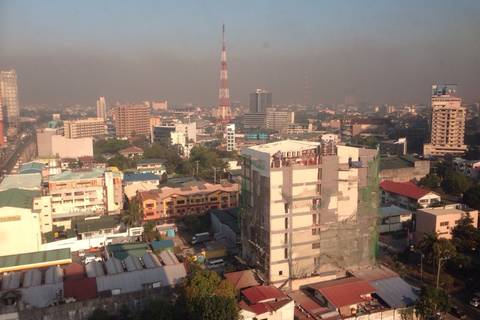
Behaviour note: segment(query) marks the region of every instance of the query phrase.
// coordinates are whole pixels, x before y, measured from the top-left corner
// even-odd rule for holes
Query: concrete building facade
[[[91,137],[102,136],[107,134],[107,127],[104,118],[87,118],[89,119],[71,120],[64,121],[64,136],[69,139],[74,139],[87,137]]]
[[[131,137],[133,134],[149,136],[150,134],[150,108],[143,104],[138,104],[134,105],[120,105],[115,107],[113,113],[114,122],[116,130],[116,135],[119,137]]]
[[[242,151],[243,160],[242,193],[244,211],[241,217],[242,241],[242,256],[249,263],[255,265],[258,271],[267,282],[276,286],[291,285],[291,280],[315,277],[317,281],[344,276],[347,269],[370,265],[374,262],[377,235],[376,228],[378,197],[378,159],[376,150],[343,146],[337,146],[337,154],[323,157],[320,143],[304,141],[285,140],[247,148]]]
[[[224,135],[226,143],[226,150],[228,151],[232,151],[236,150],[236,141],[235,124],[231,123],[229,124],[227,124],[225,128],[225,133]]]
[[[107,119],[107,109],[105,97],[99,97],[99,98],[96,103],[96,112],[97,118],[103,119],[104,123]]]
[[[424,155],[429,156],[443,156],[446,154],[463,154],[468,149],[464,142],[465,129],[466,109],[461,105],[462,100],[456,93],[457,85],[441,85],[437,84],[432,86],[432,95],[431,102],[432,110],[431,133],[431,139],[430,143],[424,145]]]
[[[18,94],[17,79],[17,75],[15,70],[9,70],[7,71],[0,71],[0,99],[2,108],[6,108],[4,114],[6,116],[6,120],[4,117],[4,123],[8,124],[8,127],[15,127],[19,120],[20,115]]]

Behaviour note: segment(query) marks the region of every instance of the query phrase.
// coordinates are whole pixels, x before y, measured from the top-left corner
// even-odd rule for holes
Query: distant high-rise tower
[[[432,98],[431,102],[432,110],[431,137],[431,142],[424,145],[424,155],[431,156],[443,156],[447,154],[459,155],[465,153],[467,147],[464,143],[465,127],[466,109],[461,105],[462,100],[456,93],[457,85],[441,85],[437,84],[432,86]]]
[[[219,101],[218,112],[217,112],[219,120],[223,123],[229,122],[231,117],[230,102],[228,80],[228,73],[227,60],[225,38],[225,25],[223,25],[222,30],[222,42],[221,61],[220,80],[219,97]]]
[[[97,106],[97,117],[102,119],[105,120],[107,119],[107,114],[105,97],[99,97],[96,104]]]
[[[4,118],[4,123],[7,122],[9,127],[16,127],[19,120],[19,106],[17,84],[17,75],[15,70],[11,70],[7,71],[0,71],[0,93],[2,105],[5,109],[5,113],[6,119]]]

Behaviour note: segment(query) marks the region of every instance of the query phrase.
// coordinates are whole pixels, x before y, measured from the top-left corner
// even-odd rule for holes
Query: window
[[[312,214],[312,224],[316,225],[317,223],[317,214]]]
[[[317,229],[315,228],[313,229],[312,230],[312,235],[316,235],[317,233]]]
[[[177,200],[177,205],[181,205],[185,204],[185,200]]]
[[[284,259],[288,259],[288,248],[284,248]]]
[[[320,243],[319,242],[317,243],[312,243],[312,249],[319,249],[320,247]]]
[[[286,232],[284,235],[284,243],[286,244],[288,241],[288,235]]]
[[[283,271],[281,269],[278,274],[281,276],[282,274],[283,276]]]
[[[441,226],[448,226],[449,224],[449,222],[447,221],[443,221],[445,222],[441,222],[440,225]]]
[[[285,229],[288,229],[288,218],[285,218]]]

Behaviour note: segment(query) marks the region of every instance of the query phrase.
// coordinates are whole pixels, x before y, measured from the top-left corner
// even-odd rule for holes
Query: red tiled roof
[[[132,146],[128,147],[119,151],[119,153],[137,153],[144,152],[142,151],[144,150],[139,147],[135,146]]]
[[[225,279],[233,285],[237,290],[241,290],[248,287],[257,286],[261,284],[256,280],[252,270],[243,270],[245,271],[241,271],[226,273],[224,275]]]
[[[247,310],[254,313],[258,315],[268,312],[272,312],[276,311],[284,306],[291,301],[292,300],[288,299],[284,300],[271,302],[260,303],[249,305],[242,301],[238,304],[241,309]]]
[[[366,301],[361,296],[373,293],[375,292],[375,288],[366,281],[355,278],[351,278],[343,279],[339,281],[330,281],[327,283],[310,286],[319,291],[321,295],[325,297],[331,304],[338,308]]]
[[[281,298],[287,297],[281,290],[275,287],[271,286],[257,286],[253,287],[243,290],[242,289],[242,293],[247,299],[251,304],[255,304],[266,301]]]
[[[94,278],[83,278],[85,279],[68,280],[64,281],[64,295],[66,298],[71,297],[75,298],[78,301],[86,300],[96,298],[97,294],[96,279]]]
[[[408,198],[417,200],[421,198],[431,192],[431,190],[419,187],[411,182],[396,182],[385,180],[380,183],[380,187],[385,191],[407,197]]]

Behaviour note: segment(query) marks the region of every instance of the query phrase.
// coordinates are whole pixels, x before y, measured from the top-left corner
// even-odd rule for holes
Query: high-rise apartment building
[[[466,108],[461,106],[462,100],[456,93],[457,85],[437,84],[432,86],[432,97],[431,102],[432,110],[431,133],[431,142],[424,145],[424,155],[431,156],[442,156],[448,154],[463,154],[467,148],[464,143]]]
[[[135,105],[120,105],[115,107],[113,114],[116,131],[116,135],[119,137],[130,137],[134,135],[141,135],[150,136],[150,108],[143,104],[137,104]]]
[[[242,151],[243,162],[242,193],[244,213],[241,217],[242,245],[242,256],[250,264],[255,265],[258,271],[267,282],[276,286],[295,286],[294,281],[319,281],[344,276],[346,271],[374,264],[375,258],[377,233],[376,228],[378,197],[378,170],[379,158],[376,150],[337,145],[335,154],[322,156],[321,143],[305,141],[285,140],[247,148]]]
[[[225,129],[225,134],[224,134],[226,142],[226,150],[228,151],[232,151],[236,150],[236,142],[235,137],[236,139],[235,130],[235,124],[231,124],[228,124]]]
[[[4,118],[4,123],[7,123],[9,127],[16,127],[20,117],[19,108],[18,92],[17,83],[17,75],[15,70],[11,70],[7,71],[0,71],[0,94],[2,106],[5,110],[4,115],[6,115],[6,119]]]
[[[102,119],[105,121],[107,120],[107,109],[105,97],[99,97],[99,98],[96,103],[96,110],[97,118],[101,118]]]
[[[104,118],[87,118],[89,119],[74,120],[70,120],[64,121],[64,136],[69,139],[73,139],[87,137],[91,137],[102,136],[107,134],[107,127]]]

